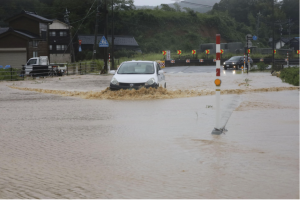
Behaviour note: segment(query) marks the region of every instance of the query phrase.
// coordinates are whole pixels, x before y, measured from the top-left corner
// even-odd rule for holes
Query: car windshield
[[[126,62],[128,63],[123,63],[120,67],[117,73],[120,74],[154,74],[154,67],[153,63],[147,62]]]
[[[237,61],[241,58],[239,56],[235,56],[233,57],[232,57],[228,60],[231,61]]]

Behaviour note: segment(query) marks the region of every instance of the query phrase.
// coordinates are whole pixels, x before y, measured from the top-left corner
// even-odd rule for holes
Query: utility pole
[[[64,16],[64,20],[68,25],[70,37],[70,42],[69,47],[70,45],[71,62],[75,62],[75,57],[73,45],[72,39],[72,35],[70,27],[69,17],[69,13],[70,13],[67,9],[66,7],[66,12]]]
[[[280,29],[279,27],[280,33],[280,49],[282,46],[282,33],[283,27],[282,29],[282,24],[280,24]]]
[[[114,10],[113,9],[114,5],[114,1],[112,0],[112,54],[111,52],[112,56],[112,68],[114,68]]]
[[[105,12],[105,27],[104,34],[107,41],[108,29],[108,17],[107,4],[107,0],[105,0],[104,8]],[[104,69],[107,73],[108,68],[107,63],[108,52],[108,48],[106,46],[104,49],[104,65],[105,65]]]
[[[259,39],[259,34],[258,36],[259,32],[259,22],[260,24],[259,18],[261,14],[260,15],[260,11],[257,15],[257,22],[256,31],[256,35]]]
[[[289,39],[289,47],[291,50],[290,38],[291,26],[294,24],[290,22],[292,21],[291,20],[290,17],[288,21],[288,25]]]
[[[98,23],[99,9],[99,0],[97,1],[96,16],[95,31],[94,36],[94,40],[93,53],[92,60],[94,60],[96,55],[97,41],[98,29],[98,25],[99,21]]]
[[[273,34],[272,45],[273,49],[272,56],[273,69],[275,69],[275,65],[274,54],[274,40],[275,42],[274,36],[275,22],[274,7],[274,0],[272,0],[272,7],[273,15],[272,13],[273,17]]]

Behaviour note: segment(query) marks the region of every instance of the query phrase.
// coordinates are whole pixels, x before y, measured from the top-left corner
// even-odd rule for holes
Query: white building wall
[[[71,55],[69,54],[50,54],[50,62],[53,63],[71,63]]]
[[[52,24],[49,25],[49,29],[68,29],[68,25],[64,23],[57,20],[54,20]]]
[[[276,47],[274,48],[278,49],[282,48],[285,44],[285,43],[281,41],[276,43]]]

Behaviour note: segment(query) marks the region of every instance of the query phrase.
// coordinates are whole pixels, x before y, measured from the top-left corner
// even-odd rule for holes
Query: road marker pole
[[[243,75],[245,68],[245,52],[244,55],[244,64],[242,72]]]
[[[220,108],[220,96],[221,86],[220,69],[220,34],[217,34],[216,37],[216,77],[215,81],[216,89],[216,125],[212,132],[212,134],[214,134],[218,135],[222,134],[223,130],[223,129],[220,124],[221,115]]]

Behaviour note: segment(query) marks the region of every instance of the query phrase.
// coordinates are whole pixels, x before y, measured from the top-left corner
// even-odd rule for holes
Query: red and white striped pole
[[[245,52],[244,54],[244,62],[243,71],[244,73],[245,67]]]
[[[213,131],[212,130],[212,134],[221,134],[223,130],[220,124],[221,115],[220,108],[220,96],[221,86],[220,69],[220,56],[221,58],[220,49],[220,34],[217,34],[216,37],[216,78],[215,82],[216,88],[216,125]]]

